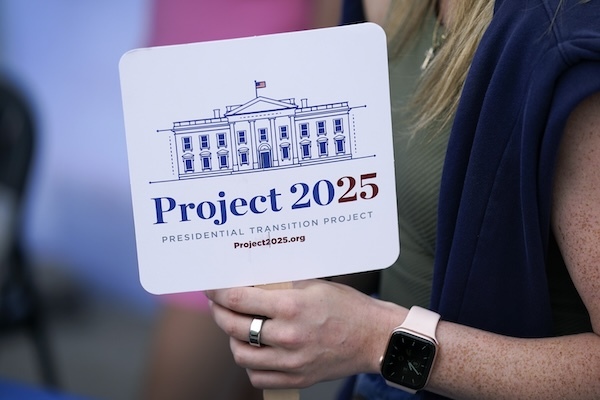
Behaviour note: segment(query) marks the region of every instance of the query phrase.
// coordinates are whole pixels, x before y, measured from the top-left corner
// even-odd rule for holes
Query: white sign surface
[[[399,249],[386,44],[385,35],[379,26],[371,23],[230,40],[140,49],[128,52],[121,58],[120,69],[140,280],[146,291],[158,294],[291,281],[386,268],[396,260]]]

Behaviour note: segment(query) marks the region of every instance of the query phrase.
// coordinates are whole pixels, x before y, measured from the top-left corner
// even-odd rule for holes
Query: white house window
[[[309,141],[305,141],[300,144],[301,146],[302,158],[305,159],[310,158],[311,156],[311,148],[310,143]]]
[[[226,134],[224,133],[218,133],[217,136],[217,146],[220,148],[225,147],[227,146],[226,139]]]
[[[238,144],[247,144],[247,138],[246,131],[242,130],[237,132]]]
[[[194,172],[194,156],[188,153],[189,154],[186,154],[182,157],[183,159],[184,172],[187,173]]]
[[[259,131],[259,140],[262,142],[267,142],[268,140],[267,129],[265,128],[260,128]]]
[[[309,137],[309,127],[308,123],[303,123],[301,124],[300,125],[300,137],[303,138]]]
[[[327,156],[328,154],[328,140],[325,138],[320,138],[318,141],[319,156],[322,157]]]
[[[211,158],[210,154],[201,154],[201,158],[202,170],[204,171],[211,170],[212,168],[211,162]]]
[[[337,137],[336,136],[335,141],[336,154],[343,154],[346,152],[345,147],[345,138],[343,137]]]
[[[287,125],[283,125],[279,127],[280,135],[280,139],[284,140],[285,139],[289,139],[289,134],[288,127]]]
[[[320,135],[325,135],[326,133],[326,122],[324,121],[317,121],[317,134]]]
[[[343,131],[343,123],[342,119],[334,119],[333,124],[334,122],[334,133],[342,133]]]
[[[289,144],[284,144],[286,145],[281,145],[280,150],[281,148],[281,156],[282,160],[288,160],[291,158],[290,155],[290,148]]]
[[[220,169],[225,169],[229,168],[229,156],[227,152],[223,152],[218,154],[219,166]]]
[[[210,147],[209,140],[209,136],[207,135],[200,135],[200,148],[203,149],[209,149]]]
[[[245,149],[241,149],[238,151],[239,155],[239,159],[240,165],[249,165],[248,149],[244,148]]]
[[[184,152],[190,151],[194,150],[192,148],[192,141],[191,137],[187,136],[186,137],[182,137],[182,147]]]

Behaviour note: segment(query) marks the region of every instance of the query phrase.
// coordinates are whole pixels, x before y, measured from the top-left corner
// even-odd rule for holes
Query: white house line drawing
[[[354,140],[355,134],[350,115],[353,108],[346,101],[310,106],[307,99],[301,99],[300,106],[291,98],[277,100],[260,95],[243,104],[226,106],[225,113],[221,114],[221,109],[213,109],[213,117],[173,122],[172,128],[158,130],[158,132],[171,132],[173,159],[177,164],[176,169],[179,179],[201,178],[218,175],[257,172],[269,169],[297,167],[321,163],[347,160],[353,157]],[[266,87],[266,82],[255,82],[255,89]]]

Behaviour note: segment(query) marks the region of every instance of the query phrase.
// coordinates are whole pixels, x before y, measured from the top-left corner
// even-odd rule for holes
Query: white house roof
[[[289,110],[299,108],[292,100],[283,101],[259,96],[239,106],[228,107],[228,111],[225,115],[226,117],[247,114],[270,111]]]

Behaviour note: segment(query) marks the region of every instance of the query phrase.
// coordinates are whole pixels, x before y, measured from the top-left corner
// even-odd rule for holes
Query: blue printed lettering
[[[283,210],[277,203],[277,197],[281,195],[274,188],[270,190],[268,195],[257,195],[248,200],[240,197],[236,198],[229,202],[226,199],[226,194],[223,190],[218,193],[219,200],[215,202],[207,200],[196,203],[190,203],[186,202],[178,204],[176,200],[170,197],[164,197],[152,198],[155,210],[155,225],[167,223],[167,215],[172,215],[171,220],[178,214],[179,222],[186,222],[191,221],[191,216],[189,211],[195,209],[195,214],[202,220],[212,220],[213,224],[218,225],[224,225],[229,219],[228,211],[234,216],[243,216],[249,211],[255,214],[261,214],[268,211],[277,212]],[[178,213],[174,210],[179,209]]]

